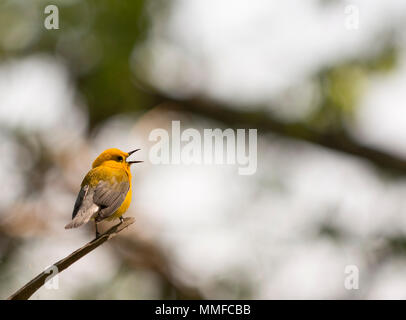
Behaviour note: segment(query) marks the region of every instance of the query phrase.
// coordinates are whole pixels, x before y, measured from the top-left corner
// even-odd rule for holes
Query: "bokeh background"
[[[106,148],[115,147],[125,150],[142,148],[136,158],[146,161],[133,167],[134,180],[133,203],[127,214],[136,218],[136,224],[79,261],[59,275],[59,290],[41,288],[31,299],[197,299],[204,298],[285,299],[289,298],[356,299],[406,299],[406,2],[401,0],[300,0],[272,1],[266,0],[80,1],[0,0],[0,298],[6,298],[48,266],[80,247],[95,236],[93,226],[67,231],[63,228],[69,220],[81,180],[95,157]],[[153,165],[148,161],[149,133],[156,128],[170,128],[171,120],[181,120],[182,128],[258,128],[258,167],[256,175],[239,176],[235,165]],[[44,26],[45,8],[49,3],[59,7],[59,30],[47,30]],[[359,290],[347,290],[344,286],[346,265],[356,265],[359,270]],[[358,17],[358,29],[353,27]]]

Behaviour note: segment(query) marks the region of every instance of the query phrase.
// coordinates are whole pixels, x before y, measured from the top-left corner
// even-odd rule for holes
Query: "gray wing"
[[[118,183],[117,181],[114,185],[108,182],[102,181],[97,185],[93,197],[93,202],[100,207],[100,211],[96,217],[96,221],[100,221],[110,216],[120,207],[124,200],[129,190],[129,182],[125,181]]]
[[[94,203],[93,198],[94,193],[96,188],[93,188],[88,185],[84,185],[81,189],[77,197],[72,215],[72,220],[69,224],[64,227],[67,229],[74,228],[78,227],[83,224],[86,223],[99,211],[100,207]]]
[[[108,182],[102,181],[95,187],[90,187],[88,184],[82,187],[77,197],[72,215],[72,220],[69,224],[65,226],[66,229],[78,227],[88,222],[93,217],[95,217],[96,221],[100,221],[110,216],[120,207],[124,200],[129,189],[129,182],[127,181],[112,184]]]
[[[88,191],[88,186],[83,186],[85,187],[82,187],[79,193],[75,202],[73,211],[72,215],[72,219],[74,219],[77,214],[80,207]]]

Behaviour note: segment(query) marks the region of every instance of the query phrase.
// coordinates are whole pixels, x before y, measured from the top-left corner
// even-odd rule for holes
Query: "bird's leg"
[[[120,221],[120,224],[124,222],[124,220],[122,216],[119,217]]]
[[[96,237],[97,239],[100,235],[100,233],[98,231],[98,224],[95,220],[95,227],[96,233]]]

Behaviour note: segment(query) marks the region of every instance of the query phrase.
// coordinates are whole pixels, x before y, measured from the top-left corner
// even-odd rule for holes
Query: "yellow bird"
[[[65,226],[65,229],[76,228],[86,223],[91,219],[94,219],[96,228],[96,237],[100,236],[97,227],[97,223],[105,219],[110,220],[118,217],[122,223],[123,220],[122,215],[126,212],[131,202],[131,175],[130,168],[131,164],[143,162],[144,161],[127,161],[128,157],[140,149],[133,150],[127,153],[115,148],[111,148],[104,151],[96,158],[92,165],[92,169],[88,172],[83,181],[73,209],[72,220],[69,224]]]

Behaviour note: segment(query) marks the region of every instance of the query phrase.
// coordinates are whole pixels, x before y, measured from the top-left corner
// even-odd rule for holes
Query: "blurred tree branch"
[[[236,109],[224,104],[201,99],[179,100],[162,96],[161,100],[167,101],[161,105],[166,109],[184,112],[189,112],[221,122],[228,126],[236,128],[252,128],[257,129],[262,133],[273,133],[287,138],[304,141],[336,151],[355,156],[369,161],[378,167],[395,171],[402,175],[406,175],[406,159],[363,144],[352,137],[344,130],[325,132],[318,131],[303,123],[292,123],[284,122],[272,116],[269,111],[256,109],[254,110],[244,111]]]
[[[153,242],[145,240],[138,236],[133,235],[130,237],[120,237],[115,244],[116,248],[115,253],[119,256],[121,261],[124,261],[127,265],[133,269],[143,268],[154,272],[159,275],[163,282],[163,287],[169,289],[170,291],[166,297],[161,297],[164,299],[173,298],[173,292],[176,299],[199,300],[204,299],[203,295],[200,291],[198,287],[185,283],[183,279],[175,275],[173,271],[174,265],[173,263],[161,248]]]
[[[81,258],[89,253],[98,247],[106,241],[109,240],[123,230],[135,222],[135,218],[125,218],[123,222],[114,226],[104,233],[97,238],[88,243],[68,256],[52,265],[57,268],[59,274],[61,272],[77,261]],[[47,278],[51,276],[48,272],[44,271],[37,276],[21,288],[15,293],[8,298],[8,300],[25,300],[31,297],[45,282]]]

